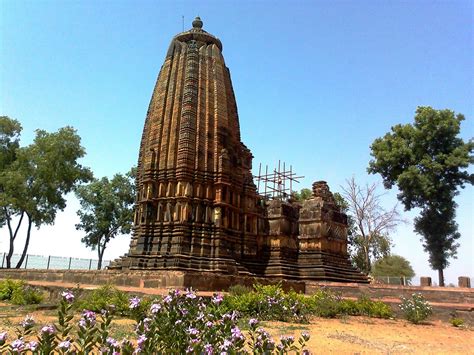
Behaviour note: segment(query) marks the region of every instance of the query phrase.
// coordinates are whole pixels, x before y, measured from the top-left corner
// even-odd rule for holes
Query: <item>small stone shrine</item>
[[[137,174],[137,196],[134,225],[129,253],[111,263],[109,269],[206,271],[225,274],[262,276],[308,280],[368,282],[366,277],[352,267],[347,255],[347,217],[340,212],[326,182],[313,183],[313,196],[301,204],[278,199],[267,200],[258,194],[251,171],[253,157],[249,149],[241,142],[238,113],[229,71],[225,64],[220,40],[202,29],[203,24],[199,17],[192,22],[193,28],[174,37],[169,47],[164,64],[161,68],[148,110],[140,146]]]

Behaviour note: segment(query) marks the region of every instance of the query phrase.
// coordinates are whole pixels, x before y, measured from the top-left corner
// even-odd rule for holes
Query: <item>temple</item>
[[[173,37],[157,80],[148,110],[140,146],[137,174],[137,196],[133,230],[129,253],[111,263],[110,269],[141,270],[173,270],[206,271],[227,274],[289,278],[294,279],[366,282],[366,277],[352,267],[347,255],[347,217],[340,212],[326,183],[320,182],[313,183],[313,197],[301,203],[279,199],[268,200],[258,193],[251,172],[253,155],[241,141],[238,113],[229,70],[225,64],[220,40],[202,29],[203,23],[198,16],[192,23],[193,28]]]

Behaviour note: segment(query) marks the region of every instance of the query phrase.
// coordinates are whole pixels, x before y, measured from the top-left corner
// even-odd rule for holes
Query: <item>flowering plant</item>
[[[432,313],[432,307],[424,298],[420,293],[414,293],[411,298],[400,297],[402,302],[399,306],[407,320],[415,324],[417,324],[427,319]]]

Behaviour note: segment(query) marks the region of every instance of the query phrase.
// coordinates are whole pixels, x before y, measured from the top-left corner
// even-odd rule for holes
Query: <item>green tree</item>
[[[0,116],[0,173],[8,169],[11,164],[15,159],[16,155],[16,151],[19,146],[19,139],[22,128],[20,122],[17,121],[6,116]],[[11,220],[7,219],[6,208],[4,204],[0,204],[2,208],[2,212],[0,214],[0,228],[7,224],[10,231],[11,229]],[[0,194],[4,191],[4,187],[0,183]]]
[[[416,275],[409,261],[403,257],[398,255],[388,255],[380,259],[375,262],[372,269],[372,275],[376,277],[388,276],[391,277],[405,277],[408,282]]]
[[[93,250],[97,249],[98,257],[98,269],[101,269],[104,252],[109,241],[114,238],[119,234],[129,234],[131,229],[133,218],[133,208],[135,196],[135,169],[133,169],[125,175],[116,174],[110,181],[106,176],[99,180],[95,179],[89,184],[81,186],[76,189],[76,194],[80,202],[82,209],[77,212],[81,222],[75,226],[77,230],[85,230],[86,234],[81,241]]]
[[[18,142],[21,127],[17,121],[2,117],[3,127],[16,127],[9,132],[2,128],[2,148],[10,145],[11,149],[2,150],[2,162],[9,162],[0,169],[0,207],[2,218],[8,224],[9,238],[9,250],[6,257],[7,267],[11,268],[11,260],[14,250],[14,243],[21,225],[26,217],[27,225],[27,231],[25,243],[19,260],[16,266],[18,269],[22,264],[27,252],[31,236],[31,231],[33,224],[38,228],[44,224],[53,224],[58,210],[63,210],[67,204],[63,196],[69,192],[80,182],[87,181],[91,175],[90,171],[79,164],[77,160],[85,155],[84,149],[80,144],[80,138],[72,127],[62,128],[52,134],[42,130],[37,130],[33,143],[25,147],[19,147]],[[13,226],[15,219],[16,227]]]
[[[431,267],[438,272],[440,286],[444,286],[444,270],[449,264],[449,258],[456,257],[458,245],[457,240],[460,236],[455,219],[456,204],[453,199],[458,193],[458,188],[474,182],[474,174],[468,173],[466,169],[474,160],[472,155],[474,144],[472,140],[466,142],[459,137],[461,122],[465,119],[462,114],[456,114],[450,110],[436,110],[430,107],[417,107],[414,124],[396,125],[382,138],[375,139],[371,147],[371,155],[375,158],[369,162],[368,172],[381,174],[386,188],[392,188],[395,184],[399,190],[398,198],[403,204],[406,210],[421,208],[421,213],[415,220],[415,231],[423,237],[424,250],[429,253],[429,262]]]
[[[341,187],[343,191],[342,195],[338,194],[335,196],[336,202],[340,207],[344,213],[348,214],[348,242],[349,250],[353,263],[362,271],[368,274],[371,270],[373,261],[386,256],[390,254],[391,242],[389,233],[393,231],[399,223],[404,222],[399,213],[396,205],[390,209],[384,209],[381,204],[381,194],[377,194],[377,184],[367,185],[363,187],[356,183],[355,179],[351,177],[347,182],[346,186]]]
[[[293,192],[292,197],[295,200],[301,202],[310,198],[311,198],[312,194],[312,190],[307,188],[303,188],[299,191],[301,192]]]

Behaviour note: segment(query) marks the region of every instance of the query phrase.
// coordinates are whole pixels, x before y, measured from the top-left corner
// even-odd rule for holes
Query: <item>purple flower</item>
[[[171,303],[172,299],[173,299],[172,296],[169,295],[167,296],[163,299],[164,303]]]
[[[210,344],[206,344],[204,347],[204,351],[206,355],[213,355],[214,351],[213,346]]]
[[[8,334],[5,330],[4,332],[0,332],[0,346],[4,344],[6,341],[8,337]]]
[[[120,347],[120,346],[119,342],[115,339],[111,337],[109,337],[106,339],[106,343],[110,346],[108,347],[116,348]]]
[[[213,322],[209,321],[208,320],[205,324],[206,326],[210,328],[211,327],[213,326]]]
[[[187,309],[181,309],[180,311],[183,316],[185,316],[189,313]]]
[[[226,351],[233,345],[232,341],[231,341],[227,339],[225,339],[223,344],[222,344],[220,348],[222,351]]]
[[[62,291],[61,295],[66,302],[71,303],[73,302],[75,297],[73,293],[71,291],[67,290],[63,292]]]
[[[310,337],[309,333],[305,332],[304,331],[301,335],[301,337],[302,337],[304,341],[308,341],[310,338]]]
[[[253,318],[251,318],[248,323],[250,327],[254,327],[260,322],[257,319]]]
[[[134,297],[129,300],[129,308],[131,309],[135,309],[139,307],[141,301],[138,297]]]
[[[175,325],[178,325],[182,323],[182,320],[178,319],[175,323]]]
[[[20,324],[23,328],[31,328],[35,323],[34,318],[30,315],[26,315],[25,318]]]
[[[43,326],[40,331],[42,335],[51,335],[55,333],[55,329],[54,325],[50,325],[52,324],[44,326]]]
[[[189,335],[194,336],[200,335],[199,334],[199,330],[198,330],[195,328],[193,328],[189,327],[187,331]]]
[[[219,304],[223,301],[223,297],[222,294],[218,293],[213,296],[212,301],[215,304]]]
[[[19,353],[24,350],[25,346],[25,345],[24,341],[20,338],[21,339],[17,339],[11,343],[11,348],[12,352],[17,352]]]
[[[144,335],[140,335],[137,340],[137,345],[139,349],[142,349],[143,345],[143,344],[147,339],[148,338]]]
[[[155,303],[156,304],[152,304],[150,308],[151,313],[154,314],[158,313],[161,309],[162,308],[161,304]]]
[[[84,310],[82,314],[82,317],[79,322],[79,326],[83,328],[92,327],[96,324],[96,316],[95,312],[88,310]]]
[[[190,289],[186,291],[186,298],[193,299],[195,299],[197,297],[195,293],[191,290],[193,289]]]
[[[88,310],[84,310],[82,314],[83,317],[87,320],[91,322],[96,320],[96,313],[92,311]]]
[[[242,340],[244,337],[240,329],[236,326],[231,329],[231,332],[233,339],[238,339]]]
[[[71,342],[68,340],[67,340],[60,342],[58,345],[58,347],[62,350],[68,350],[71,346]]]
[[[38,345],[38,342],[36,341],[31,341],[27,344],[27,348],[33,352],[37,349]]]

